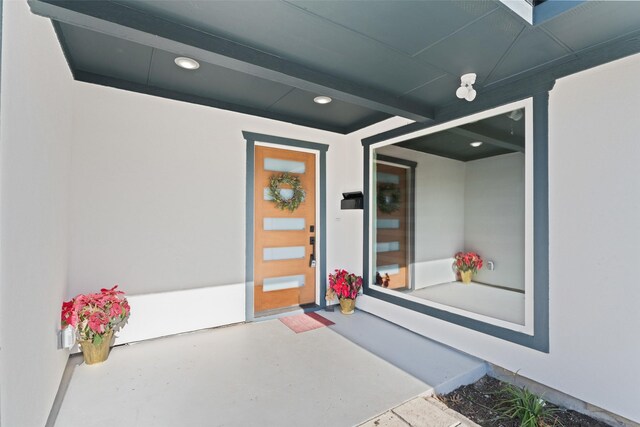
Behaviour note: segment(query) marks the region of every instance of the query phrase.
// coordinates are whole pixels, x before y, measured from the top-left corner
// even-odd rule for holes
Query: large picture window
[[[537,200],[546,198],[546,97],[544,97],[544,126],[534,126],[534,98],[527,99],[367,146],[368,201],[367,293],[394,303],[545,351],[548,339],[543,330],[548,323],[547,306],[547,250],[535,252],[535,245],[547,247],[546,211],[534,218],[534,206]],[[539,138],[534,138],[534,127]]]

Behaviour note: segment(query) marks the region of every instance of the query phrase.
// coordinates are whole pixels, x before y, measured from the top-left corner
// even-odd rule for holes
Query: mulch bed
[[[521,423],[517,420],[505,419],[501,412],[495,409],[505,397],[502,390],[506,384],[490,376],[485,376],[473,384],[461,387],[448,394],[439,396],[440,400],[452,409],[462,414],[483,427],[519,427]],[[546,425],[550,426],[579,427],[609,427],[608,424],[572,410],[566,409],[547,403],[548,407],[558,409]]]

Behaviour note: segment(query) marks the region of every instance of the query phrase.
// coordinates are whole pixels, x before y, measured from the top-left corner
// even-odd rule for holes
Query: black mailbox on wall
[[[341,200],[341,209],[363,209],[363,193],[359,191],[355,192],[342,193],[343,197],[343,200]]]

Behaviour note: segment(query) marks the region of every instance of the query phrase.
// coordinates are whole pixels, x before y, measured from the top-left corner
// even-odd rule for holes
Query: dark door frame
[[[385,155],[377,154],[375,160],[394,164],[402,166],[408,167],[410,171],[409,192],[409,207],[408,211],[409,215],[408,221],[409,229],[409,255],[408,259],[409,265],[409,278],[410,288],[413,289],[415,285],[415,187],[415,173],[417,165],[417,162]]]
[[[245,282],[246,286],[245,299],[245,317],[248,322],[256,320],[254,310],[254,188],[255,149],[256,143],[268,143],[282,146],[284,149],[299,148],[316,151],[319,158],[319,186],[316,195],[320,216],[315,234],[319,237],[320,247],[317,256],[319,275],[317,285],[319,289],[319,304],[302,310],[307,311],[315,311],[326,307],[326,302],[323,297],[326,292],[327,275],[326,268],[326,153],[330,145],[244,131],[243,135],[246,142],[246,207],[245,240],[246,244],[245,255]]]

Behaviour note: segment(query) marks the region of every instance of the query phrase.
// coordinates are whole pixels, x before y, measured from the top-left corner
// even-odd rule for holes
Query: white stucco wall
[[[525,161],[523,153],[513,153],[472,161],[465,163],[465,183],[464,204],[465,208],[464,229],[464,250],[478,252],[484,259],[485,265],[473,279],[481,282],[521,290],[525,289],[524,277],[525,241]],[[487,268],[486,261],[493,261],[495,266],[493,272]]]
[[[640,99],[630,91],[630,85],[640,73],[640,54],[560,79],[550,94],[549,176],[550,258],[550,352],[545,354],[495,338],[365,297],[357,302],[360,307],[415,331],[467,352],[632,420],[640,423],[640,381],[640,352],[638,302],[640,298],[640,287],[633,281],[634,257],[640,237],[637,220],[640,209],[640,188],[637,167],[640,157],[640,120]]]
[[[451,267],[455,253],[464,249],[465,213],[465,163],[460,161],[391,145],[377,148],[378,153],[417,162],[416,173],[415,216],[415,289],[448,282],[455,280],[455,274]]]
[[[245,202],[246,146],[242,130],[321,143],[330,145],[327,155],[327,271],[342,267],[361,274],[362,210],[341,211],[341,192],[362,190],[361,138],[407,122],[396,119],[348,136],[311,129],[256,117],[77,82],[74,86],[75,115],[71,173],[70,248],[68,297],[117,283],[132,297],[132,315],[118,342],[132,341],[245,320]],[[190,307],[205,304],[195,315]]]
[[[57,349],[56,333],[60,320],[60,305],[66,293],[68,251],[68,180],[72,131],[71,76],[49,21],[31,16],[26,1],[5,1],[3,5],[2,48],[2,78],[0,115],[0,326],[0,425],[9,427],[44,426],[66,363],[68,351]]]

